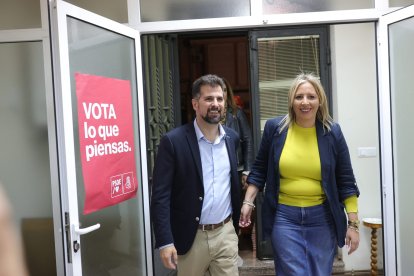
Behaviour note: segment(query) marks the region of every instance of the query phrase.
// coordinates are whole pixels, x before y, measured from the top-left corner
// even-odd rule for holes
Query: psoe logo
[[[119,196],[123,194],[122,183],[122,174],[120,175],[113,176],[110,178],[111,190],[111,198],[113,198]]]
[[[133,192],[136,190],[134,175],[132,172],[127,172],[129,173],[125,173],[110,177],[111,191],[111,198],[117,197],[126,194]]]

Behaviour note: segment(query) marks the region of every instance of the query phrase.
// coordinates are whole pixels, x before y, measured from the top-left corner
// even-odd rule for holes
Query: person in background
[[[239,143],[239,137],[236,132],[220,124],[224,113],[224,97],[223,92],[224,84],[221,78],[215,75],[205,75],[196,80],[193,84],[192,93],[192,105],[197,117],[194,121],[169,132],[161,138],[154,167],[151,206],[152,218],[156,243],[156,247],[160,249],[160,257],[165,267],[171,269],[177,269],[178,276],[202,276],[206,273],[215,276],[238,275],[237,259],[238,249],[238,221],[240,217],[240,184],[238,179],[236,149]]]
[[[253,145],[252,134],[249,122],[246,115],[241,108],[239,108],[235,101],[233,91],[231,86],[229,82],[224,78],[222,78],[225,84],[224,93],[224,97],[226,101],[225,107],[226,109],[224,120],[221,122],[226,126],[232,129],[238,133],[240,138],[240,145],[237,151],[238,165],[238,170],[241,177],[242,186],[243,190],[247,189],[246,180],[249,173],[254,160],[253,151]]]
[[[276,275],[331,275],[336,248],[346,245],[349,249],[348,254],[353,253],[359,246],[358,198],[359,194],[352,168],[348,147],[340,127],[330,116],[325,92],[319,80],[315,75],[301,73],[293,82],[288,95],[288,115],[268,120],[265,125],[264,131],[259,151],[247,180],[248,186],[241,210],[240,227],[251,224],[250,218],[257,192],[266,186],[265,197],[262,207],[263,227],[265,238],[270,236],[274,253]]]
[[[222,77],[225,85],[224,91],[225,105],[225,116],[221,123],[226,126],[232,129],[239,134],[240,140],[240,144],[237,150],[238,171],[242,187],[241,200],[244,198],[244,194],[247,188],[246,180],[254,160],[253,151],[253,145],[252,134],[249,122],[246,115],[240,106],[236,103],[236,99],[234,95],[233,90],[228,80]],[[251,225],[240,229],[238,234],[240,238],[239,241],[243,242],[242,235],[252,235],[254,227],[254,222]],[[252,250],[256,250],[256,245],[255,236],[251,236],[252,244]],[[238,255],[238,266],[243,266],[243,259]],[[254,219],[254,214],[252,217],[252,222]],[[239,246],[241,250],[244,246]]]
[[[21,242],[15,228],[14,222],[12,218],[12,209],[0,182],[0,276],[27,276],[28,274],[26,266],[22,247]]]

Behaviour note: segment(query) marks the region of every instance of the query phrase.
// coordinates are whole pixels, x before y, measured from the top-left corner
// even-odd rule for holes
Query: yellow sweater
[[[288,130],[286,141],[281,155],[279,167],[281,176],[280,183],[279,203],[292,206],[305,207],[318,205],[323,203],[326,197],[321,185],[321,166],[315,127],[309,128],[303,128],[294,123]],[[352,196],[344,201],[348,212],[357,212],[357,196]]]

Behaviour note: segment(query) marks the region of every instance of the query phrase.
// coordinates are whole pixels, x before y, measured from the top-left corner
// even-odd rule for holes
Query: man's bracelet
[[[255,208],[255,204],[249,201],[245,200],[244,199],[243,204],[245,204],[250,206],[254,209]]]

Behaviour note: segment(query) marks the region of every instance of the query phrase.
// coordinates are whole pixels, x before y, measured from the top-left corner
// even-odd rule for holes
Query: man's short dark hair
[[[210,74],[202,76],[193,82],[192,91],[192,98],[197,100],[200,96],[200,92],[201,86],[207,85],[213,87],[215,87],[220,86],[224,92],[224,89],[225,85],[222,79],[216,75]]]

